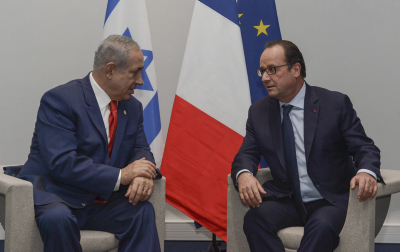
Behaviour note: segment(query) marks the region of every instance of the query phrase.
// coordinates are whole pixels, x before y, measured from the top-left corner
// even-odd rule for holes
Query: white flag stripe
[[[245,124],[247,116],[247,110],[251,104],[248,80],[241,37],[240,28],[231,21],[221,15],[197,0],[194,12],[183,62],[177,90],[177,95],[212,117],[243,136],[245,135]]]
[[[137,98],[142,104],[144,109],[147,105],[151,100],[155,94],[156,93],[156,89],[155,91],[150,91],[137,89],[135,90],[134,91],[134,97]]]

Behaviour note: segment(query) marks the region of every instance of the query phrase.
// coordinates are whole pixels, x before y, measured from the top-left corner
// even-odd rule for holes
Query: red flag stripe
[[[166,201],[202,225],[222,239],[226,241],[227,176],[231,170],[231,164],[243,140],[243,136],[224,125],[176,95],[170,122],[162,166],[162,173],[167,178],[166,193]]]

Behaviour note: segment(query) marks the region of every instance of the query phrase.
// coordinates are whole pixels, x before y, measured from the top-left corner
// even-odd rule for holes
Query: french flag
[[[243,140],[248,110],[251,104],[249,86],[237,9],[236,0],[196,0],[184,57],[172,112],[161,169],[163,174],[167,178],[166,195],[166,201],[202,225],[222,239],[226,241],[227,176],[231,170],[231,164]]]

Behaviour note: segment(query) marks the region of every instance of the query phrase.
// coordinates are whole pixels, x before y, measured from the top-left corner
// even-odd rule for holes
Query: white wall
[[[282,37],[296,43],[303,53],[307,66],[307,81],[311,84],[346,93],[350,96],[368,134],[382,151],[382,169],[398,169],[399,157],[398,145],[400,138],[397,127],[400,123],[399,102],[400,89],[398,81],[400,77],[400,28],[400,2],[395,0],[378,1],[372,0],[350,0],[322,1],[316,0],[288,1],[276,0]],[[33,130],[40,97],[47,90],[72,79],[84,77],[91,69],[94,52],[101,39],[107,0],[70,0],[66,1],[38,0],[34,1],[18,0],[2,0],[0,11],[0,71],[2,79],[0,86],[0,116],[1,120],[0,143],[0,164],[22,163],[26,161]],[[162,126],[164,139],[167,135],[168,126],[195,0],[146,0],[148,11],[159,94]],[[400,227],[400,195],[395,195],[385,225]],[[169,206],[167,213],[167,222],[185,222],[190,219]]]

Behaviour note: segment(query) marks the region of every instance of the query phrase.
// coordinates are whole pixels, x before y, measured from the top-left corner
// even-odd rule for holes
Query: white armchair
[[[357,198],[358,187],[354,190],[350,190],[349,202],[347,214],[345,223],[340,235],[340,242],[338,247],[334,252],[352,252],[357,251],[370,252],[374,252],[374,241],[381,228],[386,217],[390,202],[391,194],[396,193],[400,191],[400,171],[394,170],[381,170],[381,174],[386,184],[378,183],[378,191],[376,196],[373,200],[369,200],[360,203]],[[243,229],[243,220],[244,216],[249,209],[249,207],[242,204],[239,195],[234,186],[232,179],[229,174],[228,181],[227,238],[227,251],[232,252],[246,252],[250,251]],[[281,239],[285,247],[286,252],[296,252],[300,244],[304,231],[303,227],[290,227],[279,231],[278,235]],[[256,177],[261,184],[272,178],[269,168],[258,170]]]

